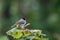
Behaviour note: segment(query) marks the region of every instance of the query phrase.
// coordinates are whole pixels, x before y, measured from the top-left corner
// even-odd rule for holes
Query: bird
[[[30,25],[30,23],[27,23],[26,18],[22,18],[18,20],[15,24],[11,26],[12,28],[16,26],[18,28],[25,29],[26,26]]]
[[[27,23],[25,18],[22,18],[18,20],[12,27],[16,26],[17,24],[17,27],[20,26],[20,28],[24,29],[24,28],[26,24]]]
[[[16,23],[20,25],[19,26],[23,29],[25,28],[26,23],[27,23],[25,18],[22,18]]]

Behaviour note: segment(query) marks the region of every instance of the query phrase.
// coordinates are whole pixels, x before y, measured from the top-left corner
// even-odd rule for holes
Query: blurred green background
[[[27,22],[30,22],[32,24],[26,28],[33,29],[42,29],[44,32],[45,33],[47,34],[50,40],[60,40],[60,0],[0,0],[0,40],[7,40],[6,33],[6,31],[10,30],[12,25],[21,18],[24,17],[26,18]]]

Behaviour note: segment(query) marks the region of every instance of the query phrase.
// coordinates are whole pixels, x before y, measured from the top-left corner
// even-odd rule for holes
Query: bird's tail
[[[17,25],[15,24],[10,27],[13,28]]]

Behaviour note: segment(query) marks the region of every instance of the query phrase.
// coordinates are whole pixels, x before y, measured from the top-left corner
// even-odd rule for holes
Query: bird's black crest
[[[23,18],[21,18],[25,20],[27,19]]]

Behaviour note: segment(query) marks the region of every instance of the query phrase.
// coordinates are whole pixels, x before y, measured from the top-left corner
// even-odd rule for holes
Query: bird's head
[[[27,19],[23,18],[21,19],[25,20]]]

